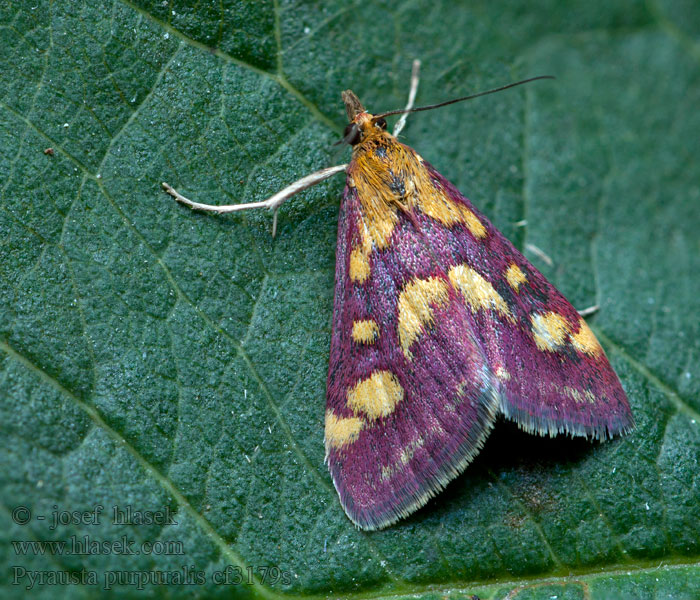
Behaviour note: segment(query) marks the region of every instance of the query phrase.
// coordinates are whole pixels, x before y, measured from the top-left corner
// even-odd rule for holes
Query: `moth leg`
[[[550,266],[554,265],[552,259],[541,249],[533,244],[528,244],[524,247],[534,254],[535,254]],[[596,304],[577,311],[581,317],[585,317],[595,313],[599,310],[600,306]],[[519,227],[521,223],[526,226],[526,221],[522,221],[514,224]]]
[[[294,182],[264,201],[249,203],[229,205],[212,205],[195,202],[182,195],[166,182],[162,182],[163,189],[177,201],[193,209],[218,213],[226,213],[259,208],[266,208],[274,211],[272,237],[276,235],[277,213],[279,207],[283,202],[297,193],[315,185],[338,173],[346,171],[348,164],[343,164],[316,171]]]
[[[581,317],[585,317],[595,313],[599,310],[600,306],[596,304],[586,308],[577,311]]]
[[[421,63],[419,59],[415,59],[413,62],[411,80],[408,101],[404,110],[408,111],[412,108],[414,103],[419,81],[419,72]],[[408,113],[404,112],[394,127],[393,134],[396,138],[400,133],[405,125]]]
[[[553,263],[552,259],[541,249],[535,245],[528,242],[525,246],[525,250],[527,250],[538,256],[541,259],[550,267],[554,264]]]

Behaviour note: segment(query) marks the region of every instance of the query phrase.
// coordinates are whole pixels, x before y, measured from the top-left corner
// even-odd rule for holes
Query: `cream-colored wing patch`
[[[393,464],[382,467],[382,471],[381,478],[383,482],[390,479],[395,475],[403,470],[413,457],[416,451],[425,444],[424,438],[419,436],[405,447],[399,456],[398,460]]]
[[[345,418],[336,416],[331,410],[327,410],[325,417],[325,442],[327,448],[340,448],[355,441],[358,437],[364,425],[364,421],[360,418],[356,417]]]
[[[453,286],[459,291],[472,312],[476,312],[479,310],[494,310],[504,317],[512,321],[514,320],[511,312],[505,301],[494,288],[493,285],[472,268],[466,265],[458,265],[450,269],[448,276]]]
[[[527,278],[523,272],[516,263],[512,263],[508,268],[505,274],[507,282],[515,291],[518,291],[520,285],[527,282]]]
[[[580,352],[595,356],[602,354],[602,348],[592,332],[583,319],[579,318],[579,329],[574,335],[572,326],[566,318],[560,314],[555,312],[538,313],[531,316],[532,331],[533,337],[538,349],[553,352],[558,350],[565,344],[569,342],[573,348]]]
[[[359,283],[364,283],[369,278],[370,272],[369,254],[364,252],[363,247],[357,247],[352,250],[350,255],[349,272],[351,281]]]
[[[347,392],[347,404],[353,411],[355,415],[365,415],[370,421],[390,415],[394,410],[397,404],[404,399],[404,391],[395,375],[389,371],[383,370],[373,371],[370,377],[359,382]]]
[[[596,405],[596,398],[593,393],[589,390],[585,390],[582,392],[574,388],[567,386],[563,386],[560,390],[563,394],[571,398],[578,404],[589,403],[587,404]]]
[[[561,315],[555,312],[549,312],[547,313],[536,313],[531,316],[532,330],[534,340],[539,350],[555,351],[564,344],[570,331],[570,326],[567,320]]]
[[[398,338],[406,359],[411,359],[410,346],[433,321],[433,306],[441,307],[448,301],[449,291],[446,281],[436,277],[424,279],[414,279],[405,286],[399,295],[398,306]]]
[[[466,226],[475,238],[481,239],[485,237],[487,233],[486,229],[473,212],[466,207],[451,200],[443,191],[438,189],[429,181],[420,181],[420,186],[416,195],[416,206],[426,215],[446,226],[450,227],[456,224],[462,224]]]
[[[408,205],[416,208],[431,218],[448,227],[458,224],[465,225],[476,239],[481,239],[487,236],[487,230],[478,218],[469,208],[450,199],[444,191],[435,186],[421,160],[414,153],[413,160],[407,160],[406,176],[403,182],[405,190],[405,198]]]
[[[584,320],[581,318],[579,321],[579,330],[577,333],[570,336],[571,344],[579,351],[594,356],[604,353],[597,339]]]
[[[372,344],[378,339],[380,334],[378,325],[374,320],[368,319],[353,321],[352,336],[353,340],[357,343]]]

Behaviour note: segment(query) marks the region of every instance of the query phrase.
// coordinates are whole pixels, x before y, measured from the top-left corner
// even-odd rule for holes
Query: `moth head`
[[[347,90],[341,93],[345,106],[349,121],[344,131],[344,136],[342,142],[347,143],[354,146],[370,138],[383,135],[387,128],[387,121],[382,117],[377,118],[367,112],[355,94],[351,90]]]

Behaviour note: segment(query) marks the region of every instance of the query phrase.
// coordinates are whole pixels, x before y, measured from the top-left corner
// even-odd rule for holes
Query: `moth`
[[[402,128],[406,114],[498,91],[531,79],[430,107],[412,108],[418,78],[416,65],[407,109],[374,115],[366,111],[355,94],[348,90],[342,94],[349,122],[343,140],[352,146],[352,162],[316,172],[296,182],[264,202],[219,207],[190,201],[164,182],[163,187],[179,201],[195,209],[223,212],[268,207],[275,210],[286,198],[337,173],[346,171],[346,184],[339,210],[334,300],[325,421],[326,461],[346,515],[359,527],[368,530],[383,528],[419,509],[466,468],[480,450],[499,415],[516,422],[526,432],[553,436],[561,433],[603,440],[630,431],[635,424],[626,395],[599,342],[579,313],[512,244],[470,202],[426,160],[387,131],[386,115],[403,114],[397,128]]]

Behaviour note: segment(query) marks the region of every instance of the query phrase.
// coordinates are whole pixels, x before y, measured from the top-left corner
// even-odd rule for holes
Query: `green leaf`
[[[700,161],[700,8],[685,0],[562,2],[439,2],[125,1],[114,3],[34,1],[0,6],[0,388],[3,597],[88,597],[147,592],[153,597],[351,597],[492,598],[696,598],[700,596],[700,293]],[[476,462],[423,510],[382,532],[361,533],[345,518],[324,464],[323,419],[333,291],[335,232],[342,176],[292,198],[280,211],[278,235],[271,239],[269,213],[208,216],[179,207],[159,189],[164,180],[200,202],[223,204],[262,200],[306,173],[347,160],[332,148],[345,123],[339,91],[351,87],[371,110],[390,110],[404,105],[413,58],[423,61],[418,103],[432,103],[542,73],[556,79],[411,117],[403,138],[458,186],[578,307],[601,306],[590,321],[623,381],[638,423],[633,435],[607,443],[537,438],[500,422]],[[118,524],[112,509],[162,512],[174,523]],[[92,542],[81,555],[22,542]],[[66,572],[77,580],[95,574],[96,585],[65,585]],[[51,528],[54,510],[69,521]],[[549,266],[533,246],[552,258]]]

